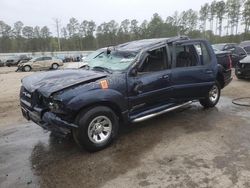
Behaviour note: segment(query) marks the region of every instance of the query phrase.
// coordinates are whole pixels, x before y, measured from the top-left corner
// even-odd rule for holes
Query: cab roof
[[[143,49],[152,47],[153,46],[171,42],[174,42],[180,40],[188,40],[189,38],[185,36],[180,36],[178,37],[166,38],[162,38],[146,39],[133,41],[118,45],[114,48],[117,50],[124,51],[139,51]]]

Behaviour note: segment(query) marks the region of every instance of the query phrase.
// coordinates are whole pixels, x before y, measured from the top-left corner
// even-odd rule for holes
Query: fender
[[[85,93],[76,96],[68,102],[67,107],[72,110],[74,111],[78,111],[82,109],[83,107],[88,106],[92,104],[95,104],[99,102],[105,102],[109,103],[114,104],[120,109],[120,112],[122,112],[126,111],[128,107],[128,103],[126,98],[125,98],[123,94],[115,90],[111,89],[94,89],[96,90],[91,90]]]

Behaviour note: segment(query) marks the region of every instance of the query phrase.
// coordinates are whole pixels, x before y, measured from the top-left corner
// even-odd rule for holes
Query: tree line
[[[52,51],[91,50],[103,47],[140,39],[160,37],[169,37],[179,35],[186,35],[192,38],[205,38],[209,40],[213,43],[226,42],[241,42],[239,41],[250,39],[250,0],[237,0],[215,1],[203,4],[198,12],[191,9],[180,12],[175,12],[173,15],[163,19],[159,14],[155,13],[149,21],[145,20],[141,23],[135,19],[130,20],[126,19],[119,23],[114,20],[102,23],[98,25],[93,21],[84,20],[80,21],[75,18],[69,20],[68,24],[59,28],[58,19],[57,20],[57,36],[53,35],[49,27],[45,26],[41,27],[37,26],[33,27],[24,25],[21,21],[18,21],[11,26],[0,20],[0,52],[19,52]]]

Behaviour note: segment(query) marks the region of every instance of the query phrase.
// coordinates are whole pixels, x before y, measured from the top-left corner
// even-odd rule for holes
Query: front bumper
[[[28,120],[30,120],[37,124],[44,129],[47,130],[58,133],[63,134],[69,134],[73,128],[77,128],[78,126],[72,123],[65,121],[55,114],[44,109],[36,107],[32,108],[25,105],[24,103],[25,102],[21,100],[21,108],[23,116]]]

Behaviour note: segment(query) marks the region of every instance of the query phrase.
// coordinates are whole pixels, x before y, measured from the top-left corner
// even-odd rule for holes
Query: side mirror
[[[134,77],[137,76],[138,72],[137,68],[134,68],[130,71],[130,75]]]

